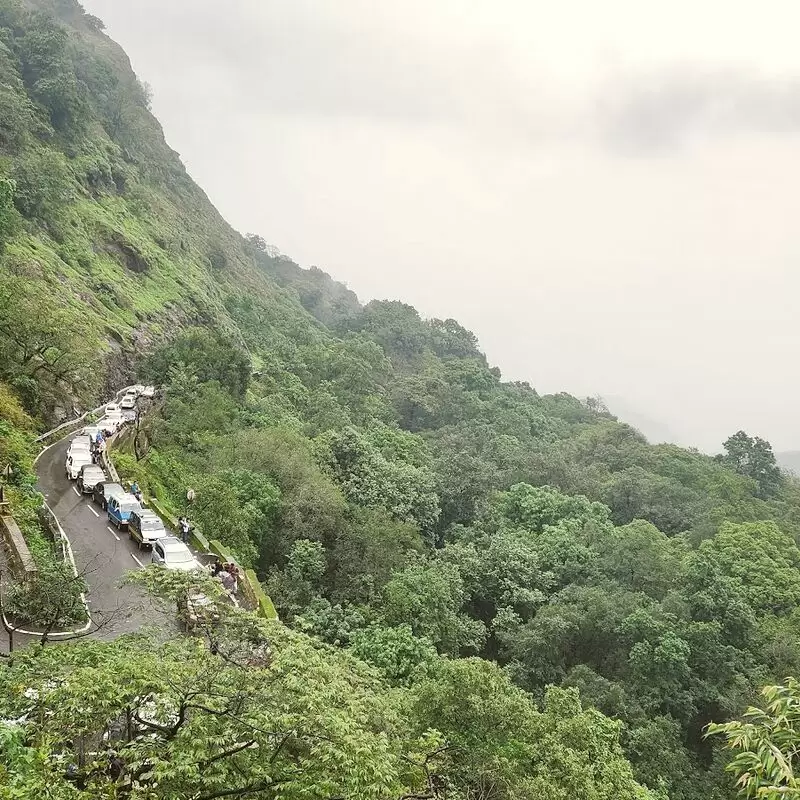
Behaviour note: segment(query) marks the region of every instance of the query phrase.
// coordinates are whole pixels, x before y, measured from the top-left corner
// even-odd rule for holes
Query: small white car
[[[124,423],[124,418],[119,411],[119,414],[108,415],[104,416],[98,423],[102,428],[104,430],[109,430],[114,434]]]
[[[184,571],[202,570],[200,563],[196,560],[187,546],[179,538],[169,536],[158,540],[153,543],[151,561],[169,569]]]
[[[146,386],[142,388],[141,396],[145,398],[150,399],[154,398],[156,391],[155,386]]]
[[[79,435],[70,442],[67,453],[68,455],[75,450],[84,449],[90,450],[93,442],[92,438],[87,435]]]
[[[76,480],[83,466],[92,465],[92,458],[88,449],[86,450],[79,450],[67,456],[65,467],[67,477],[71,480]]]
[[[81,429],[80,434],[82,436],[89,436],[93,442],[96,441],[97,434],[103,432],[103,427],[99,425],[87,426]]]
[[[137,396],[132,394],[126,394],[121,401],[120,406],[123,411],[127,410],[131,410],[135,408],[136,404]]]
[[[137,397],[142,394],[146,387],[143,385],[134,385],[129,389],[128,394],[132,394]]]
[[[88,445],[84,445],[82,442],[75,445],[71,445],[66,452],[66,460],[77,455],[86,455],[91,463],[91,449]]]
[[[105,406],[104,412],[106,416],[114,415],[118,415],[121,409],[119,405],[115,403],[110,403]]]

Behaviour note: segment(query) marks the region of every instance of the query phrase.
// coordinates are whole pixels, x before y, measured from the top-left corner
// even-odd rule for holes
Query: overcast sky
[[[303,266],[318,265],[349,285],[362,299],[398,297],[428,316],[454,317],[477,333],[484,349],[508,378],[528,380],[539,390],[603,395],[666,426],[677,441],[710,450],[739,428],[769,438],[777,450],[800,448],[798,300],[800,296],[800,49],[797,45],[800,11],[796,0],[602,0],[280,0],[83,0],[129,53],[138,74],[154,88],[154,108],[172,145],[227,219],[242,232],[257,232]]]

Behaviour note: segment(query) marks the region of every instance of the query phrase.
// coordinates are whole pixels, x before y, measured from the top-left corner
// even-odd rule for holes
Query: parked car
[[[77,487],[81,493],[88,494],[92,493],[96,484],[105,480],[105,475],[101,467],[94,464],[86,464],[80,470],[77,479]]]
[[[118,530],[128,526],[131,514],[141,510],[142,508],[139,502],[133,495],[126,493],[111,495],[107,501],[107,515],[108,519]]]
[[[68,457],[78,450],[83,450],[90,451],[92,442],[89,436],[82,435],[75,438],[71,441],[67,451],[67,455]]]
[[[151,399],[154,398],[157,389],[153,386],[145,386],[141,392],[141,396],[147,399]]]
[[[146,387],[143,385],[139,384],[133,386],[129,389],[128,394],[132,394],[137,397],[143,393]]]
[[[112,496],[119,495],[124,495],[125,491],[121,485],[122,484],[105,481],[102,481],[95,484],[92,498],[95,503],[101,506],[104,511],[107,510],[109,500]]]
[[[151,562],[171,569],[185,571],[190,571],[202,568],[189,549],[180,539],[172,536],[167,536],[154,542],[152,550]]]
[[[104,431],[110,431],[112,434],[117,432],[120,427],[124,424],[125,420],[121,412],[116,413],[104,416],[98,423]]]
[[[119,405],[115,403],[110,403],[105,406],[104,413],[107,416],[117,414],[119,414],[120,410],[121,410]]]
[[[149,509],[140,509],[132,512],[129,519],[128,530],[130,538],[138,543],[139,550],[143,546],[153,546],[155,542],[168,536],[167,532],[161,519],[156,513]]]
[[[120,403],[120,407],[123,411],[135,409],[136,405],[137,396],[129,393],[125,395],[122,399]]]
[[[79,449],[68,455],[65,464],[65,469],[67,477],[71,480],[76,480],[83,466],[92,465],[92,457],[88,448],[85,450]]]
[[[81,428],[80,435],[85,436],[89,436],[92,441],[96,441],[97,435],[98,433],[102,433],[103,429],[99,424],[88,426]]]

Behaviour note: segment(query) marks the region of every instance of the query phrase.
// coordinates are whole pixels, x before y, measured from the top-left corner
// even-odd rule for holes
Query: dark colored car
[[[107,481],[97,483],[94,488],[92,498],[95,503],[101,506],[104,511],[108,509],[108,499],[115,494],[125,494],[123,487],[118,483],[108,482]]]
[[[84,494],[92,494],[97,483],[103,482],[106,477],[101,467],[94,464],[87,464],[81,467],[77,480],[77,487],[80,492]]]
[[[162,520],[152,510],[139,508],[131,513],[128,522],[128,530],[130,538],[136,542],[140,550],[142,546],[152,547],[155,542],[168,536]]]

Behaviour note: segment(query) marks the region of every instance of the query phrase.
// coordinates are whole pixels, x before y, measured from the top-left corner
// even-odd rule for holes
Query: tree
[[[398,759],[405,746],[387,731],[370,727],[375,714],[393,714],[392,705],[349,671],[345,663],[282,631],[253,628],[255,635],[269,636],[273,656],[269,666],[240,666],[210,652],[201,640],[187,637],[160,645],[142,637],[43,650],[37,657],[21,652],[0,679],[4,690],[3,717],[26,715],[38,721],[28,733],[28,744],[42,760],[35,759],[24,786],[28,789],[44,779],[55,789],[75,785],[75,798],[107,796],[117,787],[131,799],[189,797],[207,800],[218,797],[274,796],[297,798],[323,792],[325,796],[380,798],[414,792],[421,780]],[[5,751],[0,757],[8,770]]]
[[[17,226],[17,222],[18,218],[14,208],[14,198],[16,191],[16,182],[8,178],[0,178],[0,251],[1,253],[6,243],[12,236]]]
[[[395,573],[384,589],[383,613],[389,625],[410,624],[416,635],[427,637],[441,652],[456,655],[462,650],[478,653],[485,637],[485,629],[482,623],[471,619],[461,611],[466,599],[463,581],[456,566],[437,560],[427,560],[420,558],[412,561],[404,570]]]
[[[546,599],[548,590],[552,587],[554,577],[541,571],[538,551],[531,537],[523,533],[502,531],[490,536],[479,537],[474,542],[450,544],[442,552],[443,559],[458,566],[469,598],[469,607],[472,614],[490,625],[501,610],[513,611],[522,621],[529,619]]]
[[[551,687],[547,692],[543,712],[537,709],[529,696],[512,685],[505,674],[494,665],[479,659],[440,660],[412,690],[413,708],[421,727],[434,726],[441,734],[448,748],[443,755],[442,772],[448,776],[455,789],[466,797],[523,799],[532,798],[614,800],[655,800],[656,796],[637,784],[620,746],[620,724],[605,717],[597,710],[583,710],[576,690]]]
[[[258,234],[252,233],[248,233],[245,237],[246,241],[256,250],[265,254],[267,250],[267,244],[264,238]]]
[[[196,492],[196,498],[192,506],[193,520],[209,539],[217,539],[234,552],[241,562],[248,567],[256,565],[263,546],[268,541],[277,521],[280,505],[280,492],[266,476],[246,470],[224,470],[214,473],[198,476],[192,482]]]
[[[83,316],[69,307],[48,303],[44,305],[32,286],[22,278],[7,276],[0,284],[0,376],[18,391],[28,410],[39,411],[42,405],[62,400],[65,394],[76,393],[83,396],[90,388],[96,390],[91,381],[92,369],[97,358],[96,335]]]
[[[154,351],[143,363],[140,368],[142,376],[160,385],[167,383],[171,367],[180,363],[201,382],[216,381],[235,398],[241,400],[247,391],[251,374],[250,358],[242,348],[222,332],[200,328],[193,328],[182,331],[172,342],[166,343]]]
[[[780,469],[777,465],[770,443],[759,437],[750,437],[743,431],[739,431],[722,444],[727,454],[717,457],[721,462],[729,465],[737,472],[756,481],[759,488],[759,496],[766,498],[774,496],[781,486],[782,480]]]
[[[378,446],[353,426],[340,431],[330,432],[318,440],[328,447],[330,454],[328,461],[333,475],[342,488],[344,493],[353,503],[367,507],[385,508],[396,519],[417,523],[422,531],[431,535],[439,513],[434,477],[427,465],[417,465],[403,449],[402,432],[399,437],[391,437],[385,429],[378,432]]]
[[[505,525],[518,526],[533,532],[540,531],[545,527],[567,519],[574,520],[582,523],[593,521],[602,523],[607,521],[609,516],[608,508],[599,503],[589,501],[586,497],[566,495],[550,486],[536,487],[525,484],[517,484],[498,497],[494,504],[494,509]]]
[[[326,571],[326,562],[325,549],[321,543],[304,539],[298,539],[293,543],[284,569],[274,572],[269,583],[269,594],[275,601],[282,615],[290,620],[301,613],[312,600],[321,594],[322,580]]]
[[[87,589],[85,574],[74,574],[71,565],[67,562],[45,561],[36,576],[27,583],[14,582],[8,590],[4,599],[5,613],[13,619],[15,628],[31,625],[41,630],[40,641],[42,645],[46,644],[52,631],[86,621],[87,611],[83,594]]]
[[[348,524],[342,528],[332,545],[330,553],[331,579],[331,597],[337,601],[360,603],[378,601],[383,588],[394,572],[402,569],[411,552],[423,553],[424,543],[417,528],[412,524],[396,520],[384,511],[377,509],[354,509],[348,520]]]
[[[395,685],[409,685],[422,667],[432,666],[437,661],[437,652],[432,642],[426,638],[414,635],[410,625],[405,624],[392,627],[375,625],[355,631],[350,638],[350,653],[378,668],[382,676]]]
[[[736,776],[736,783],[744,797],[762,800],[777,800],[800,797],[800,701],[800,682],[789,677],[783,685],[766,686],[760,691],[766,703],[765,709],[749,707],[741,720],[720,724],[708,724],[706,736],[719,735],[724,738],[726,748],[735,754],[726,768]]]
[[[154,427],[156,441],[160,439],[179,444],[188,449],[195,449],[205,432],[225,433],[232,430],[238,414],[238,407],[233,397],[216,381],[201,383],[184,363],[178,362],[169,371],[163,415],[163,423]]]
[[[62,154],[49,149],[29,151],[15,161],[12,173],[16,186],[14,201],[16,207],[22,215],[28,218],[36,218],[47,224],[52,224],[62,210],[75,196],[75,178],[66,160]]]

